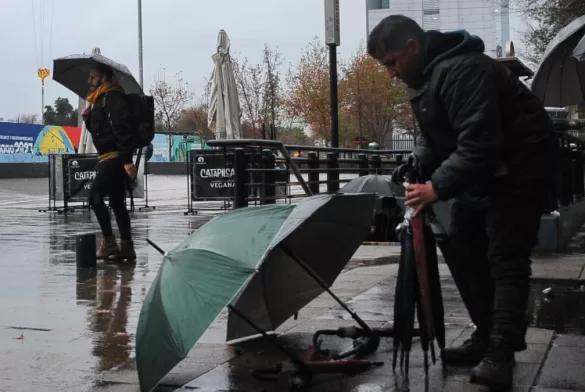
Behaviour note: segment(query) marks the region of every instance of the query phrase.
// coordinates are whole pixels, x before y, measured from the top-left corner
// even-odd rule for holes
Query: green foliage
[[[70,126],[78,126],[78,110],[73,108],[68,99],[60,97],[55,100],[54,106],[49,105],[45,106],[45,110],[43,114],[43,124],[47,125]]]

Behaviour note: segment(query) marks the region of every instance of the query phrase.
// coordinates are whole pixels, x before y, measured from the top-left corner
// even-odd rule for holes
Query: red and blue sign
[[[65,127],[49,125],[26,124],[5,122],[0,122],[0,163],[30,163],[47,162],[49,154],[75,153],[80,140],[81,128],[75,127]]]

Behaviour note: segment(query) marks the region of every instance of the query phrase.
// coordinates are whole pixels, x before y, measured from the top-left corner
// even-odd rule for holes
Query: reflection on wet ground
[[[93,343],[94,347],[91,354],[98,358],[97,371],[103,371],[108,370],[125,362],[130,358],[132,348],[130,344],[130,333],[127,329],[128,319],[128,312],[132,297],[132,289],[131,284],[133,280],[134,268],[113,268],[89,271],[78,271],[77,290],[77,297],[78,304],[86,304],[88,312],[88,330],[93,332]],[[82,274],[82,281],[78,278]]]
[[[66,215],[36,212],[40,202],[14,203],[16,195],[0,192],[0,269],[0,308],[3,313],[0,326],[0,391],[84,391],[99,385],[99,391],[137,391],[136,376],[133,371],[134,337],[141,305],[162,261],[160,255],[145,244],[148,237],[167,251],[207,221],[209,216],[186,216],[182,214],[181,197],[175,195],[171,184],[168,199],[177,202],[174,210],[159,208],[153,212],[133,214],[133,221],[138,257],[136,265],[131,267],[101,265],[95,270],[77,270],[75,264],[75,234],[99,231],[95,218],[85,210]],[[187,390],[212,391],[286,391],[286,378],[276,385],[257,382],[249,377],[250,367],[282,361],[282,356],[269,346],[256,343],[255,347],[243,347],[243,354],[225,346],[225,312],[205,335],[190,356],[169,375],[158,391],[171,391],[189,382]],[[359,263],[362,268],[351,269],[336,282],[334,291],[373,327],[381,326],[391,320],[396,265],[382,265],[377,261]],[[585,295],[578,284],[561,281],[533,283],[529,312],[532,326],[554,329],[560,333],[585,333]],[[424,390],[421,374],[422,358],[419,346],[413,350],[411,381],[391,376],[391,369],[386,366],[355,377],[339,379],[321,378],[310,391],[349,391],[362,392],[402,390],[409,384],[412,391]],[[294,348],[300,349],[310,345],[312,334],[318,329],[354,325],[347,313],[340,310],[330,298],[321,296],[300,312],[298,320],[290,320],[279,329],[287,334],[281,339]],[[517,390],[527,391],[535,380],[549,347],[553,331],[531,330],[529,349],[519,357],[517,373],[520,384]],[[444,264],[441,268],[449,342],[459,343],[469,336],[469,319]],[[467,383],[468,370],[450,369],[447,377],[436,367],[431,370],[430,390],[479,391]],[[551,358],[576,358],[578,354],[566,351],[585,343],[563,343],[551,351]],[[385,340],[372,359],[388,362],[390,357],[389,341]],[[347,347],[347,340],[325,340],[325,347],[339,350]],[[543,371],[550,382],[548,387],[556,387],[554,374]],[[543,296],[542,291],[548,288],[554,293]],[[582,384],[572,384],[575,391]]]
[[[67,215],[38,212],[36,207],[8,206],[0,205],[2,220],[0,227],[0,307],[3,313],[0,324],[0,391],[38,390],[42,391],[59,390],[84,391],[94,384],[96,374],[123,364],[133,357],[134,335],[142,302],[161,262],[161,256],[146,244],[145,239],[150,238],[164,249],[170,249],[208,220],[210,216],[188,216],[175,212],[135,213],[132,220],[138,255],[136,266],[128,268],[102,264],[95,270],[77,270],[75,263],[75,234],[99,231],[96,219],[87,211],[78,211]]]

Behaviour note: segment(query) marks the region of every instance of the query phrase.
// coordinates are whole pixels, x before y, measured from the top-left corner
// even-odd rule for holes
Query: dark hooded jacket
[[[115,152],[119,153],[120,157],[124,164],[132,163],[134,144],[134,133],[130,124],[130,108],[123,92],[117,90],[113,90],[99,96],[94,104],[88,120],[85,121],[86,127],[92,136],[93,142],[99,155]]]
[[[554,173],[558,160],[558,144],[552,123],[541,102],[505,65],[484,54],[484,45],[481,39],[464,31],[445,33],[430,30],[426,35],[422,83],[411,91],[411,104],[421,132],[415,151],[424,172],[429,176],[439,200],[445,200],[468,193],[475,194],[479,197],[485,193],[485,189],[499,176],[507,176],[519,181],[550,177]]]

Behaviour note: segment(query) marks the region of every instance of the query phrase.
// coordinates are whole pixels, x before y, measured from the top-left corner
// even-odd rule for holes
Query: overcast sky
[[[287,63],[297,63],[303,49],[315,35],[324,38],[324,6],[322,0],[224,0],[220,1],[202,0],[143,0],[144,83],[146,88],[153,83],[155,75],[164,67],[168,78],[181,71],[185,79],[193,85],[197,95],[201,94],[202,86],[212,70],[211,56],[215,51],[217,35],[220,29],[225,29],[230,37],[233,52],[254,62],[261,62],[264,43],[279,48]],[[0,78],[0,118],[7,120],[20,114],[41,114],[41,82],[37,75],[37,69],[42,66],[52,70],[52,60],[61,56],[91,52],[92,48],[99,46],[103,54],[127,66],[138,77],[137,0],[1,0],[0,22],[3,32],[0,36],[0,58],[3,62]],[[341,57],[348,58],[366,37],[365,0],[341,0]],[[45,104],[52,104],[57,97],[67,97],[76,107],[77,97],[49,78],[45,84]],[[512,16],[512,35],[517,51],[521,51],[517,30],[522,29],[521,22]]]

